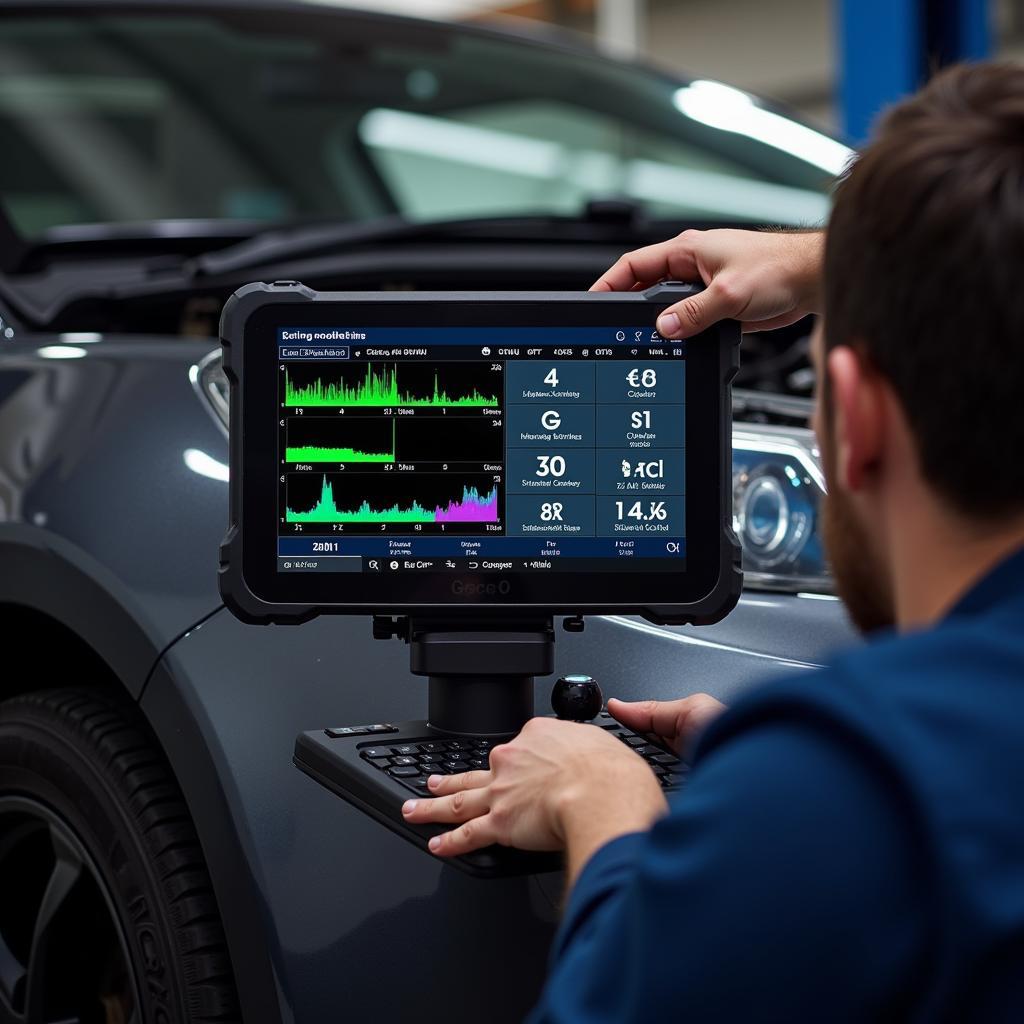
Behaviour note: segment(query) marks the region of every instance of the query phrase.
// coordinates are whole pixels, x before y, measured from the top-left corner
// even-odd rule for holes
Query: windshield
[[[31,239],[61,225],[207,218],[259,223],[308,219],[360,221],[398,213],[412,220],[548,214],[576,215],[593,199],[626,198],[639,202],[651,216],[801,225],[819,223],[826,216],[828,186],[849,152],[834,140],[769,110],[737,90],[709,82],[683,83],[609,60],[464,29],[335,11],[248,12],[239,9],[207,14],[3,14],[0,21],[0,204],[19,233]]]

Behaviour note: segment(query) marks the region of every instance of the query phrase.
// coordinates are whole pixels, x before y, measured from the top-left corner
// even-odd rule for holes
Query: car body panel
[[[220,606],[215,567],[206,554],[217,549],[223,529],[226,486],[189,468],[184,453],[203,452],[226,463],[226,439],[211,417],[202,412],[189,379],[189,368],[216,344],[129,338],[83,343],[68,335],[41,336],[0,346],[0,565],[0,600],[27,604],[71,626],[107,661],[136,696],[160,652],[187,628]]]

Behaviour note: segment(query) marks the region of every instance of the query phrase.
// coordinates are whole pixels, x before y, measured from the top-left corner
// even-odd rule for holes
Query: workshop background
[[[988,58],[1024,59],[1024,0],[534,0],[509,4],[502,0],[362,0],[362,8],[454,20],[507,21],[511,19],[553,25],[590,37],[603,49],[618,56],[639,57],[694,77],[720,80],[782,102],[818,124],[856,143],[866,137],[872,120],[882,106],[919,86],[935,68],[958,60]]]

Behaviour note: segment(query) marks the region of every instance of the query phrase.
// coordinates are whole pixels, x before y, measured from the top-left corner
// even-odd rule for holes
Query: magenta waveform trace
[[[486,496],[481,497],[475,488],[464,489],[462,500],[450,502],[446,507],[437,507],[434,512],[434,522],[498,522],[498,502],[497,489],[492,489]]]

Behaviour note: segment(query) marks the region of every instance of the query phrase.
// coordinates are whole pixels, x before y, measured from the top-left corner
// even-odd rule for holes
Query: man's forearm
[[[584,867],[597,850],[618,837],[631,833],[647,831],[660,818],[668,812],[668,806],[660,787],[652,774],[649,780],[615,793],[613,797],[606,791],[587,792],[586,788],[567,792],[564,798],[561,818],[563,826],[566,852],[566,877],[567,891],[571,891]]]
[[[791,264],[794,288],[799,298],[799,305],[812,312],[819,313],[823,310],[823,271],[825,240],[825,232],[820,230],[789,233],[794,241],[791,257]]]

